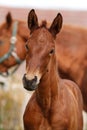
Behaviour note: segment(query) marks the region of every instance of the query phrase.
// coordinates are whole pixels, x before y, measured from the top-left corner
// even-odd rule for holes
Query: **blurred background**
[[[83,28],[87,28],[87,1],[85,0],[75,0],[71,1],[69,0],[42,0],[44,1],[40,0],[0,0],[0,24],[2,24],[5,20],[6,14],[9,12],[11,12],[13,18],[25,21],[27,24],[27,19],[28,13],[32,8],[35,9],[39,19],[39,21],[41,21],[45,19],[50,23],[57,14],[59,11],[63,16],[63,24],[68,25],[81,27]],[[1,85],[0,88],[0,130],[23,130],[23,116],[24,110],[29,99],[32,93],[30,92],[28,92],[23,88],[22,81],[23,74],[25,73],[25,60],[19,67],[17,71],[11,76],[7,78],[3,78],[1,75],[0,79],[5,83],[3,88]],[[84,112],[84,130],[87,130],[87,125],[86,127],[87,119],[87,114],[86,116]]]
[[[49,1],[51,0],[43,0],[45,1],[37,0],[38,1],[32,0],[33,1],[29,0],[25,0],[27,1],[21,0],[17,1],[19,0],[9,0],[5,1],[5,0],[2,1],[0,0],[0,5],[3,6],[13,7],[24,8],[32,8],[47,9],[54,9],[52,10],[58,9],[56,10],[61,9],[66,10],[64,9],[69,10],[87,10],[87,7],[86,0],[75,0],[71,1],[67,0],[66,1],[62,0],[62,1],[57,0],[51,1],[53,0]]]

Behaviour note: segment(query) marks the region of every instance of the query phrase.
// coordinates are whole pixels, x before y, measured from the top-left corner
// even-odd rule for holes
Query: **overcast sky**
[[[42,9],[40,8],[45,9],[68,9],[83,10],[87,10],[87,0],[0,0],[0,6],[4,6],[2,5],[6,6],[17,7],[23,7],[26,8],[24,7],[30,8],[28,7],[32,8],[31,7],[35,8],[39,8]]]

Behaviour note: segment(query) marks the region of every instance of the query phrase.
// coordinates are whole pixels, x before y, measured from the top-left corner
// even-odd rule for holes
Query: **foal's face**
[[[54,53],[54,39],[49,31],[43,27],[39,29],[37,29],[37,30],[33,32],[26,45],[27,56],[26,57],[26,78],[29,82],[27,82],[27,85],[33,84],[31,85],[31,89],[35,89],[38,85],[42,76],[44,75],[42,74],[45,74],[48,68],[47,69],[50,60],[52,56]],[[32,82],[33,80],[33,83],[30,82]]]
[[[51,59],[54,54],[55,46],[54,40],[54,36],[58,33],[61,27],[62,17],[61,18],[60,14],[55,18],[50,28],[51,29],[47,29],[47,28],[43,26],[39,27],[38,24],[37,16],[36,15],[34,11],[35,10],[31,10],[29,14],[28,20],[28,24],[29,28],[31,31],[31,35],[29,39],[26,44],[26,49],[27,53],[26,58],[26,73],[23,78],[23,82],[24,86],[27,90],[35,90],[37,88],[40,81],[40,80],[44,74],[48,71],[48,66]],[[57,19],[59,21],[56,21]],[[61,21],[60,23],[58,22]],[[55,23],[56,22],[56,25]]]

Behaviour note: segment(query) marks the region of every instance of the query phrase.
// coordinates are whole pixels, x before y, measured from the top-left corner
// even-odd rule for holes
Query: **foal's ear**
[[[6,14],[6,19],[7,27],[9,28],[11,25],[12,21],[12,17],[10,12],[8,12],[7,16]]]
[[[37,27],[38,29],[38,19],[36,14],[33,8],[29,13],[28,16],[28,26],[31,32],[33,32]]]
[[[59,12],[53,21],[49,30],[52,34],[54,37],[55,37],[57,33],[59,33],[62,26],[63,19],[61,14]]]

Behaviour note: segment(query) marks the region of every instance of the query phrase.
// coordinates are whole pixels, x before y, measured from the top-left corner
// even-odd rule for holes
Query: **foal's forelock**
[[[44,27],[47,28],[47,23],[45,19],[44,22],[43,20],[40,26],[40,27]]]

